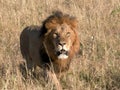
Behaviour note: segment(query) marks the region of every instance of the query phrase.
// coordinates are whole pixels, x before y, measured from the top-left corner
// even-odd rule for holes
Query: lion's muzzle
[[[67,43],[64,42],[66,41],[61,41],[57,43],[56,43],[55,47],[56,45],[56,50],[55,48],[57,58],[62,60],[63,59],[67,59],[69,55],[69,45],[68,47]]]
[[[63,49],[61,50],[56,52],[56,54],[58,57],[58,59],[67,59],[68,57],[68,51],[67,51]]]
[[[68,55],[68,51],[66,51],[62,49],[63,50],[61,50],[56,53],[58,57],[61,53],[62,54]]]

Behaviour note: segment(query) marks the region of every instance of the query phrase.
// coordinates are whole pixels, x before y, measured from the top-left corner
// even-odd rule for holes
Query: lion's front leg
[[[44,72],[45,70],[44,74],[45,80],[49,83],[50,82],[55,85],[56,89],[58,90],[62,90],[62,87],[58,79],[57,78],[56,74],[50,70],[47,69],[49,68],[45,68]]]

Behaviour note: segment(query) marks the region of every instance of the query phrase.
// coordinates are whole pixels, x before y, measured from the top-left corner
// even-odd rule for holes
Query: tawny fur
[[[44,67],[44,65],[47,65],[51,67],[51,63],[53,65],[55,73],[58,73],[63,72],[68,70],[72,59],[74,56],[79,50],[79,41],[77,31],[77,21],[75,17],[72,17],[66,14],[64,14],[60,12],[57,12],[55,13],[49,17],[44,21],[42,26],[41,27],[37,26],[29,26],[24,29],[21,34],[20,39],[20,44],[21,52],[23,56],[26,60],[28,69],[31,69],[36,67],[37,66]],[[55,54],[54,55],[54,50],[53,41],[52,37],[51,37],[53,33],[52,33],[54,29],[58,26],[64,25],[65,23],[66,27],[67,25],[69,30],[66,30],[72,33],[70,37],[71,37],[71,45],[68,58],[64,60],[59,60]],[[63,38],[66,39],[68,38]],[[65,30],[64,32],[66,32]],[[62,34],[61,32],[60,34]],[[66,42],[67,44],[67,41]]]

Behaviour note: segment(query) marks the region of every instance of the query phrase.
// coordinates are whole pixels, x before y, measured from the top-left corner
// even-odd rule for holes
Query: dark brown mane
[[[71,28],[76,28],[77,26],[78,21],[77,21],[76,17],[71,16],[67,14],[64,14],[60,11],[54,11],[52,15],[50,16],[45,20],[43,22],[42,30],[45,30],[43,31],[44,33],[48,31],[46,30],[52,28],[55,26],[57,25],[55,24],[60,24],[60,25],[64,23],[65,23],[71,26]]]

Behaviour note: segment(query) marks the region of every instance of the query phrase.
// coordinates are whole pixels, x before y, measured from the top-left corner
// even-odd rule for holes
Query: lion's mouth
[[[68,57],[68,51],[67,51],[63,49],[61,50],[56,52],[56,54],[58,57],[58,59],[67,59]]]

